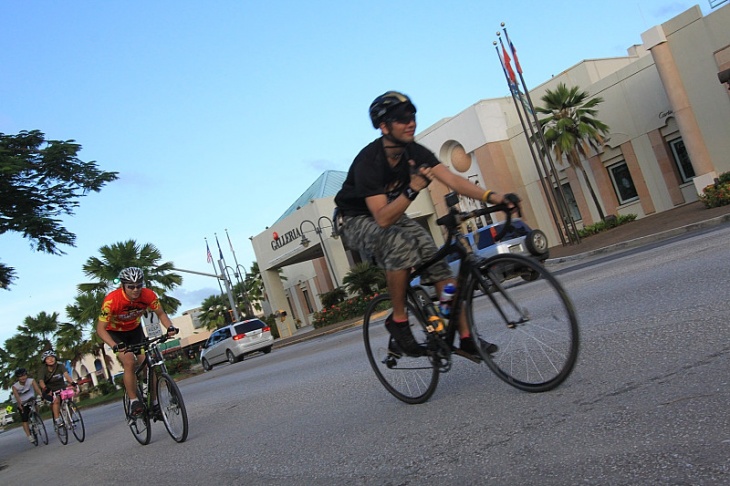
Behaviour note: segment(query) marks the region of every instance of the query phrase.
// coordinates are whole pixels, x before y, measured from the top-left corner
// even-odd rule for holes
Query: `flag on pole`
[[[231,242],[230,237],[226,228],[226,234],[229,244],[229,246],[231,250],[231,251],[235,256],[235,252]]]
[[[509,43],[514,60],[517,72],[522,75],[522,70],[518,60],[518,58],[516,53],[516,49],[509,38],[508,39]]]
[[[505,67],[507,71],[510,81],[513,85],[517,84],[516,80],[516,76],[514,71],[511,65],[511,60],[505,48],[504,44],[502,44],[502,52],[504,60]],[[501,38],[500,41],[501,44]]]
[[[207,239],[206,241],[207,257],[207,261],[208,263],[212,263],[213,259],[213,257],[208,244]]]
[[[224,258],[217,235],[216,233],[215,235],[216,241],[219,251],[221,261],[222,260],[224,260]]]

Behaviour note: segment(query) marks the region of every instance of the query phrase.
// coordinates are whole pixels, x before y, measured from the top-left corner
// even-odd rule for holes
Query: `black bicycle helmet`
[[[21,368],[23,367],[16,369],[15,373],[15,377],[18,378],[22,376],[27,375],[27,372],[26,368]]]
[[[126,284],[133,283],[144,282],[144,276],[143,272],[140,268],[136,267],[129,267],[122,270],[121,271],[118,278],[121,282]]]
[[[378,129],[381,123],[391,121],[393,114],[397,108],[406,107],[411,109],[415,115],[417,109],[408,96],[396,91],[389,91],[377,97],[371,104],[369,111],[371,120],[374,128]]]

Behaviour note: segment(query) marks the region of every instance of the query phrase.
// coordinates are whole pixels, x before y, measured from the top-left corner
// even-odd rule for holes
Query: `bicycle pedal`
[[[483,361],[480,356],[476,356],[457,348],[453,349],[453,353],[470,360],[476,363],[480,363]]]

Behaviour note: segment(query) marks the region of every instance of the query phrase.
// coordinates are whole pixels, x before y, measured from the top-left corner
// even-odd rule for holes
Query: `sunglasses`
[[[408,124],[414,121],[415,121],[415,113],[403,113],[401,114],[395,115],[392,119],[392,121],[402,124]]]
[[[145,285],[143,284],[139,284],[135,285],[131,284],[125,284],[125,288],[128,290],[135,290],[140,289]]]

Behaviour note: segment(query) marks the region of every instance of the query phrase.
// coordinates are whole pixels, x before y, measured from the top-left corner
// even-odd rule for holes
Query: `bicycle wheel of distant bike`
[[[386,294],[381,294],[373,299],[364,313],[363,330],[364,343],[368,360],[380,382],[392,395],[406,403],[413,404],[423,403],[429,399],[436,389],[439,377],[438,369],[428,356],[416,357],[410,357],[403,353],[391,338],[384,325],[386,317],[392,312],[392,304],[390,296]],[[426,337],[425,329],[415,316],[413,305],[409,301],[407,307],[411,329],[416,340],[425,347]]]
[[[149,444],[151,437],[150,418],[148,413],[146,410],[140,415],[133,417],[130,416],[130,399],[125,389],[123,400],[125,419],[133,435],[138,442],[143,445]],[[138,385],[137,396],[142,401],[144,396],[141,386]]]
[[[31,413],[31,414],[29,419],[33,438],[34,438],[34,445],[38,445],[41,440],[46,446],[48,443],[48,437],[46,429],[43,421],[39,414],[35,412]]]
[[[79,442],[83,442],[85,438],[85,427],[83,419],[80,411],[77,406],[74,402],[68,402],[68,414],[71,421],[71,428],[73,434]]]
[[[176,442],[180,443],[185,441],[188,435],[188,419],[185,406],[182,395],[179,388],[170,375],[163,373],[158,376],[157,387],[157,396],[163,421],[167,430],[170,435]]]
[[[566,379],[574,368],[578,356],[579,342],[578,320],[572,303],[560,283],[537,261],[520,255],[500,254],[487,260],[480,270],[488,280],[490,293],[483,289],[486,296],[478,291],[479,282],[474,280],[468,290],[466,306],[467,320],[473,334],[498,345],[500,350],[490,356],[484,352],[482,357],[490,369],[505,382],[519,389],[530,392],[542,392],[554,389]]]
[[[58,437],[60,442],[65,446],[68,442],[68,430],[66,426],[65,420],[60,424],[54,421],[54,426]],[[61,415],[64,413],[61,411]]]

